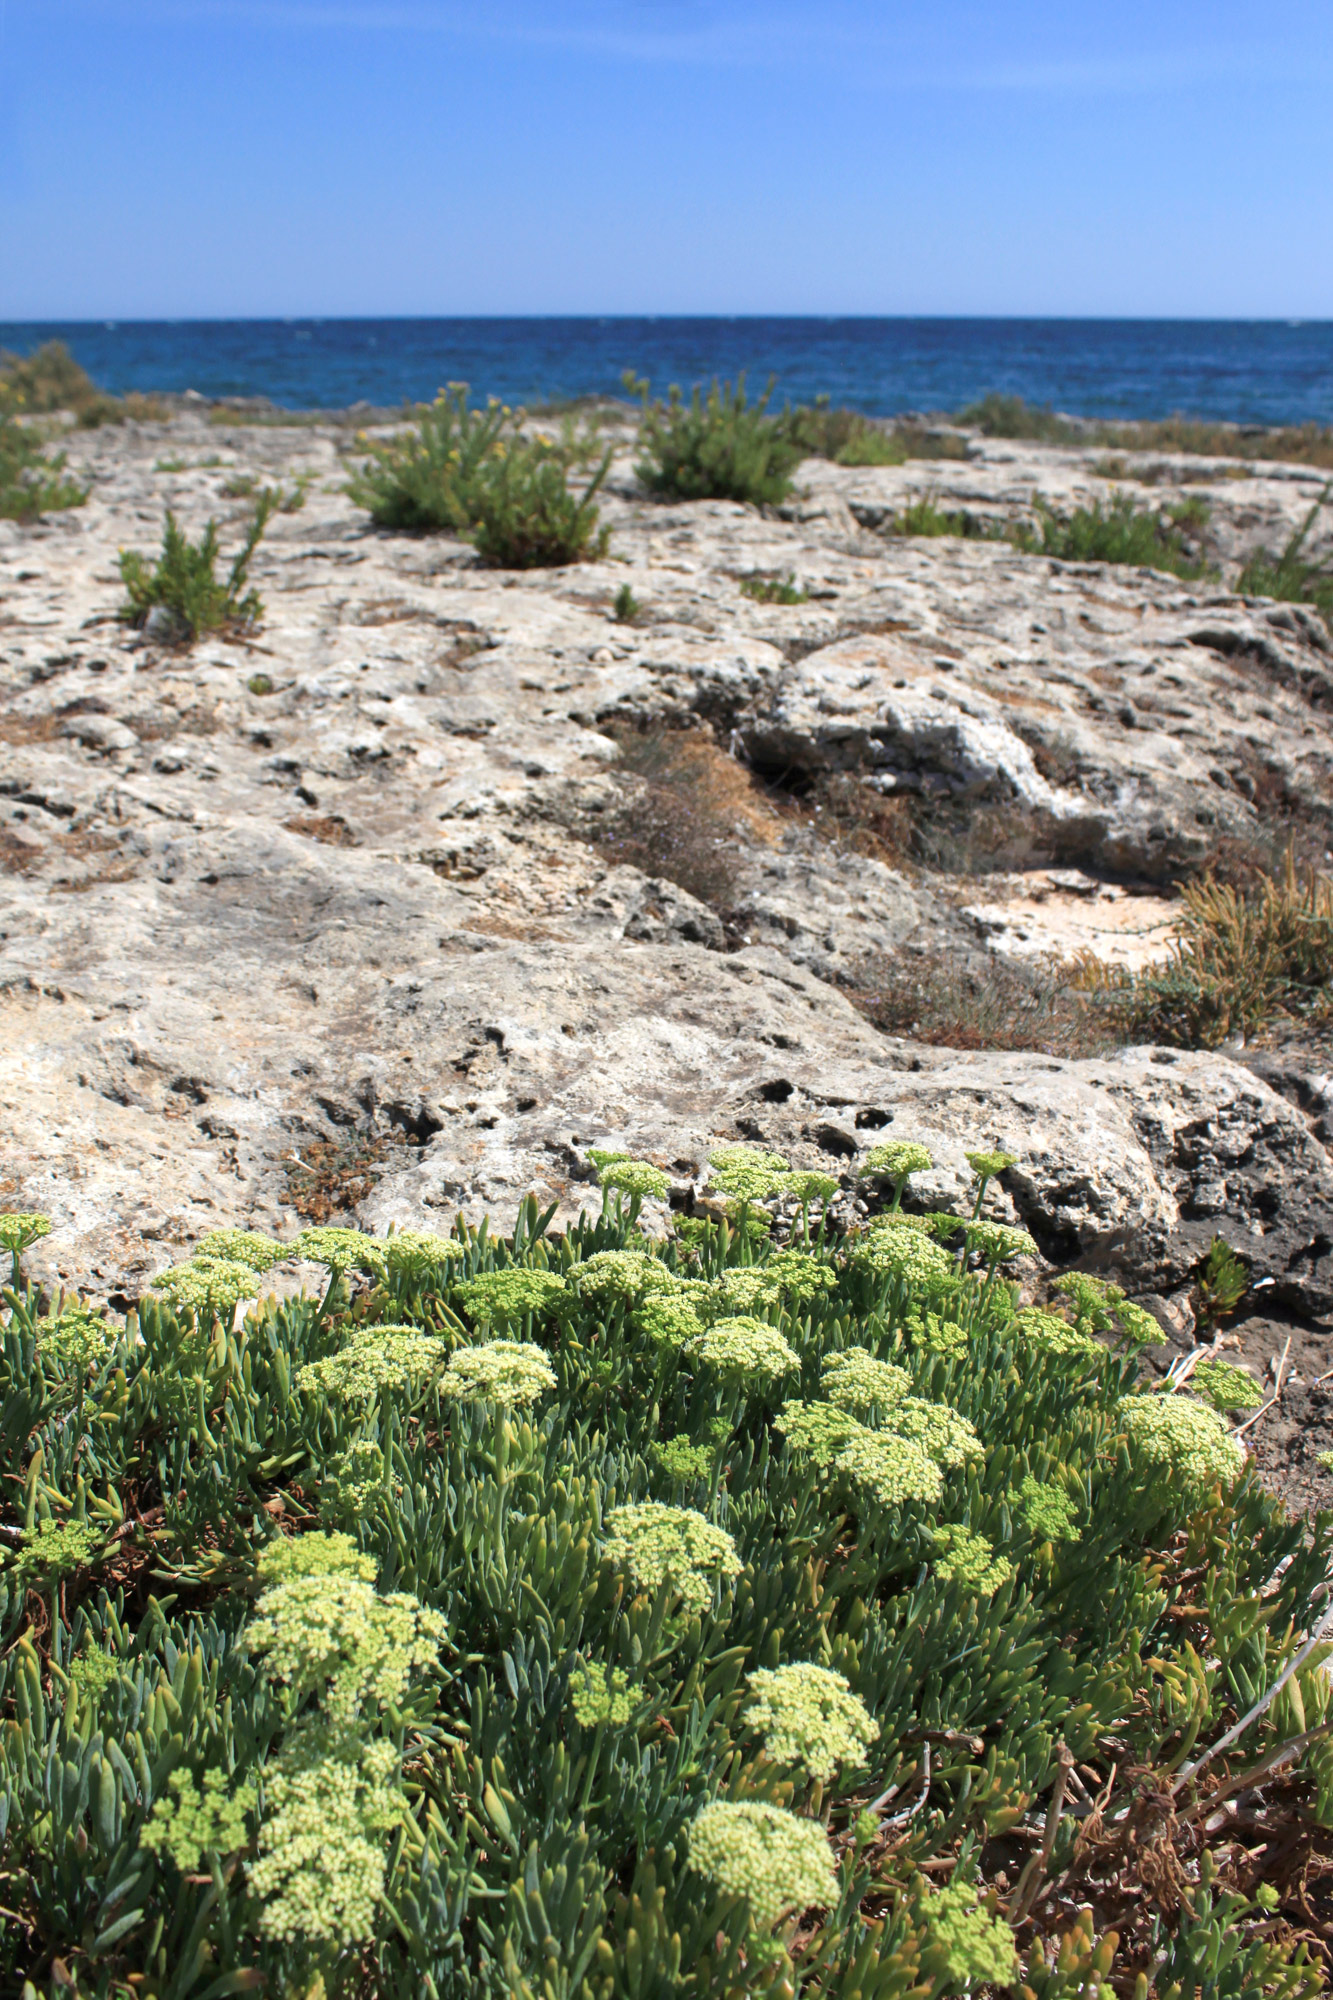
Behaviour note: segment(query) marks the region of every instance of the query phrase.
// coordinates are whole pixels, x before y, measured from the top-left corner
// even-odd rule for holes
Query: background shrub
[[[1128,495],[1116,494],[1105,507],[1098,500],[1065,516],[1037,502],[1034,508],[1035,526],[1019,523],[1009,532],[1018,548],[1072,562],[1102,562],[1149,566],[1190,580],[1206,574],[1208,566],[1199,552],[1197,535],[1207,519],[1207,506],[1201,501],[1186,502],[1166,512],[1137,508]]]
[[[784,412],[781,421],[787,434],[804,455],[820,456],[845,465],[889,465],[905,463],[909,454],[894,430],[874,423],[857,411],[832,407],[828,396],[820,396],[815,403]]]
[[[909,503],[892,521],[891,532],[906,536],[933,537],[953,537],[982,540],[1005,540],[1011,538],[1012,530],[1001,520],[988,520],[967,510],[940,509],[934,497],[928,494]]]
[[[473,499],[475,511],[474,542],[484,561],[494,566],[517,569],[557,566],[600,558],[606,551],[610,530],[599,526],[599,511],[595,498],[606,477],[612,455],[609,447],[579,495],[570,491],[563,455],[538,440],[520,440],[498,446],[476,477]]]
[[[0,517],[28,523],[47,513],[83,505],[90,489],[64,474],[66,454],[47,452],[39,434],[5,413],[0,405]]]
[[[503,438],[514,429],[513,413],[493,398],[484,411],[469,408],[467,384],[452,384],[430,405],[418,411],[413,431],[372,447],[370,457],[348,483],[346,491],[356,504],[367,509],[376,524],[389,529],[463,533],[473,527],[479,517],[481,475]]]
[[[131,417],[143,420],[159,419],[166,413],[158,400],[135,393],[117,398],[98,388],[60,340],[42,344],[29,357],[0,352],[0,409],[6,406],[33,415],[72,412],[81,428],[93,428],[108,422],[122,422]]]
[[[1031,405],[1019,396],[990,391],[977,402],[958,411],[954,419],[957,423],[973,426],[989,436],[1006,439],[1078,443],[1087,437],[1087,427],[1056,413],[1048,407]]]
[[[1155,451],[1246,460],[1277,460],[1333,468],[1333,430],[1315,423],[1267,429],[1176,415],[1163,419],[1141,421],[1067,417],[1013,395],[992,392],[956,413],[952,421],[974,427],[993,437],[1080,445],[1101,444],[1123,451]]]
[[[1326,563],[1314,563],[1305,556],[1304,551],[1316,521],[1333,491],[1332,481],[1323,490],[1278,556],[1274,557],[1267,549],[1260,549],[1249,557],[1236,580],[1235,589],[1241,595],[1267,597],[1285,601],[1311,603],[1333,629],[1333,569]]]
[[[628,389],[642,398],[637,475],[650,492],[675,500],[722,499],[754,504],[779,504],[791,491],[791,473],[804,454],[783,420],[767,414],[773,383],[755,405],[746,401],[744,375],[733,385],[715,381],[705,397],[697,384],[687,404],[673,385],[666,404],[651,401],[648,381],[626,375]]]

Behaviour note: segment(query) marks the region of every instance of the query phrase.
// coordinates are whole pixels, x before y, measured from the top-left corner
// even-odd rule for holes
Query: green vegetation
[[[1005,439],[1076,443],[1087,441],[1089,434],[1086,426],[1060,416],[1048,407],[1031,405],[1019,396],[990,392],[977,402],[958,411],[954,419],[958,424],[974,426],[988,436]]]
[[[611,451],[606,449],[580,495],[569,492],[566,465],[587,457],[587,438],[569,427],[561,445],[521,435],[524,417],[493,399],[484,411],[469,407],[467,385],[454,384],[418,413],[413,430],[372,448],[371,456],[347,485],[347,492],[381,527],[472,536],[484,561],[506,569],[557,566],[598,557],[605,551],[610,531],[599,528],[595,498],[609,470]]]
[[[1197,1329],[1203,1334],[1233,1315],[1249,1290],[1249,1268],[1221,1236],[1215,1236],[1196,1276],[1194,1291]],[[1220,1382],[1217,1393],[1229,1399],[1223,1404],[1214,1399],[1215,1407],[1256,1407],[1260,1399],[1253,1391],[1253,1384]],[[1207,1376],[1199,1388],[1207,1391]]]
[[[510,1236],[458,1220],[449,1236],[312,1227],[285,1244],[244,1229],[214,1232],[123,1320],[25,1282],[20,1259],[49,1225],[33,1214],[0,1217],[13,1268],[0,1326],[4,1531],[0,1581],[0,1846],[7,1885],[0,1965],[4,1989],[191,2000],[253,1992],[342,2000],[610,2000],[672,1996],[925,2000],[1018,1981],[1039,2000],[1083,2000],[1094,1989],[1160,1999],[1315,2000],[1307,1884],[1333,1850],[1333,1691],[1305,1635],[1323,1615],[1333,1517],[1293,1521],[1259,1483],[1210,1395],[1154,1385],[1136,1357],[1156,1326],[1114,1286],[1071,1272],[1041,1308],[1019,1311],[1005,1269],[1033,1240],[978,1213],[987,1178],[1012,1159],[982,1154],[956,1215],[905,1211],[928,1150],[900,1139],[870,1153],[857,1185],[867,1211],[845,1235],[837,1181],[750,1146],[714,1150],[706,1215],[649,1235],[643,1205],[670,1192],[659,1167],[605,1150],[588,1155],[603,1205],[561,1236],[529,1197]],[[265,1297],[273,1263],[293,1254],[325,1267],[319,1296]],[[1216,1806],[1239,1792],[1264,1816],[1260,1855]]]
[[[47,427],[34,420],[56,408],[43,392],[46,382],[46,371],[36,365],[43,357],[57,350],[68,361],[66,351],[57,344],[51,349],[43,349],[29,361],[0,353],[0,518],[32,523],[48,512],[60,511],[83,504],[90,489],[65,475],[66,454],[47,451]]]
[[[905,463],[908,453],[896,434],[853,410],[832,407],[828,396],[819,396],[814,403],[784,412],[781,421],[788,435],[804,455],[823,457],[844,465],[889,465]]]
[[[992,392],[956,414],[953,422],[974,426],[989,436],[1081,445],[1100,445],[1123,451],[1156,451],[1254,461],[1284,461],[1333,468],[1333,430],[1313,423],[1296,427],[1262,429],[1176,415],[1166,419],[1137,421],[1071,418],[1025,402],[1021,397]]]
[[[612,616],[616,622],[631,625],[637,622],[642,615],[644,607],[635,596],[629,583],[622,583],[617,590],[613,603]]]
[[[893,521],[891,532],[906,536],[933,537],[953,537],[984,540],[1005,540],[1010,538],[1011,532],[1004,522],[987,520],[968,511],[940,509],[932,496],[927,495],[909,504]]]
[[[1064,561],[1118,563],[1151,566],[1188,579],[1207,574],[1207,565],[1198,551],[1198,535],[1208,520],[1207,504],[1195,498],[1163,511],[1138,509],[1127,495],[1117,495],[1104,507],[1100,501],[1063,516],[1040,501],[1034,501],[1032,521],[986,518],[965,510],[941,509],[931,494],[910,503],[892,522],[891,531],[899,535],[1008,541],[1023,552],[1048,555]]]
[[[792,605],[808,602],[808,592],[796,583],[793,572],[789,572],[783,577],[756,575],[742,578],[740,582],[741,594],[757,602],[771,604]]]
[[[1197,550],[1197,531],[1209,518],[1205,503],[1195,499],[1163,512],[1137,508],[1128,495],[1116,494],[1106,506],[1097,501],[1064,517],[1041,503],[1034,503],[1035,527],[1017,523],[1009,532],[1019,549],[1073,562],[1104,562],[1152,567],[1189,580],[1207,574],[1208,566]]]
[[[1312,870],[1301,874],[1289,849],[1281,872],[1248,886],[1220,883],[1211,876],[1183,886],[1179,931],[1169,962],[1121,983],[1121,999],[1133,1028],[1142,1035],[1188,1047],[1215,1047],[1236,1036],[1249,1039],[1280,1018],[1323,1024],[1333,1018],[1333,880]]]
[[[1324,488],[1278,556],[1274,557],[1267,549],[1260,549],[1249,557],[1236,580],[1235,588],[1238,594],[1313,604],[1333,629],[1333,569],[1327,563],[1317,564],[1306,559],[1304,549],[1317,519],[1333,491],[1333,480]]]
[[[483,560],[496,567],[519,569],[560,566],[601,557],[606,550],[611,530],[598,526],[599,512],[595,498],[608,472],[611,454],[609,448],[579,495],[570,491],[563,457],[542,441],[521,439],[498,448],[477,479],[474,495],[475,517],[472,537]]]
[[[0,401],[0,518],[30,523],[44,514],[82,505],[88,497],[89,488],[64,475],[66,454],[46,452],[39,432],[16,420]]]
[[[454,383],[429,406],[417,412],[414,429],[371,448],[371,456],[348,483],[346,491],[356,504],[367,509],[376,525],[389,529],[466,533],[478,519],[480,476],[504,437],[513,431],[513,413],[493,398],[484,411],[469,408],[467,385]]]
[[[791,473],[804,453],[790,435],[785,419],[767,415],[773,382],[755,405],[747,403],[744,375],[735,384],[714,382],[705,397],[697,384],[687,404],[673,384],[666,405],[650,400],[650,384],[628,372],[624,381],[629,392],[642,398],[637,475],[648,491],[671,500],[720,499],[759,505],[778,505],[791,491]]]
[[[853,410],[832,407],[827,395],[817,397],[813,405],[805,405],[784,411],[779,421],[804,456],[820,456],[846,466],[883,466],[903,464],[910,459],[966,459],[968,449],[964,439],[944,430],[901,418],[888,427]]]
[[[187,644],[202,634],[254,626],[262,615],[262,603],[255,589],[247,589],[249,564],[281,496],[275,489],[267,489],[258,498],[243,544],[223,579],[215,574],[219,548],[216,522],[210,520],[199,543],[191,543],[181,531],[171,510],[166,512],[162,550],[155,563],[136,551],[121,550],[119,561],[120,575],[128,593],[120,615],[126,622],[141,627],[150,625],[155,635],[168,643]]]
[[[33,416],[70,412],[83,429],[133,418],[144,421],[162,418],[164,409],[152,398],[133,393],[116,398],[98,389],[62,342],[52,340],[26,357],[0,351],[0,408],[7,407]]]

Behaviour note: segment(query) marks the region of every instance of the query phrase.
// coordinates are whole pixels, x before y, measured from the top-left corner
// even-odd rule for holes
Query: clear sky
[[[1333,4],[1320,0],[646,0],[0,0],[0,318],[631,312],[913,313],[1333,317]]]

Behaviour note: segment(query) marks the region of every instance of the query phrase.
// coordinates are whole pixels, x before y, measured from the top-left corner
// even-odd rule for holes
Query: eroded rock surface
[[[286,1230],[312,1149],[351,1164],[340,1183],[363,1223],[447,1223],[455,1210],[507,1212],[531,1188],[571,1211],[595,1199],[581,1149],[608,1138],[651,1153],[687,1184],[714,1140],[749,1136],[844,1170],[888,1128],[933,1144],[941,1195],[961,1186],[963,1147],[997,1142],[1023,1155],[1003,1194],[1052,1257],[1122,1271],[1143,1289],[1177,1287],[1216,1229],[1235,1239],[1275,1295],[1310,1313],[1333,1308],[1333,1180],[1320,1116],[1227,1059],[1139,1050],[1096,1063],[918,1048],[877,1034],[844,995],[866,955],[916,941],[961,950],[987,934],[987,891],[903,874],[822,838],[811,819],[750,812],[735,827],[736,910],[722,913],[665,878],[614,863],[582,834],[624,801],[611,725],[689,721],[788,786],[825,772],[1013,813],[1037,860],[1165,882],[1220,835],[1252,834],[1277,795],[1321,810],[1333,794],[1333,666],[1322,625],[1297,608],[1244,601],[1151,572],[1059,564],[991,544],[887,537],[880,528],[915,493],[981,509],[1107,493],[1087,454],[977,443],[975,460],[856,472],[812,461],[786,519],[718,503],[666,507],[637,497],[627,455],[609,497],[612,561],[522,576],[483,569],[467,544],[378,533],[343,495],[346,430],[230,428],[199,413],[74,439],[96,482],[87,507],[26,530],[0,523],[0,1201],[48,1210],[60,1224],[33,1267],[128,1297],[208,1227],[236,1219]],[[254,640],[173,651],[118,624],[117,548],[155,548],[166,503],[195,534],[238,473],[311,479],[303,509],[277,517],[254,570],[267,615]],[[1205,484],[1224,556],[1289,531],[1312,497],[1303,468],[1267,466]],[[810,597],[796,606],[752,602],[739,580],[792,573]],[[626,580],[646,607],[642,623],[616,624],[610,600]]]

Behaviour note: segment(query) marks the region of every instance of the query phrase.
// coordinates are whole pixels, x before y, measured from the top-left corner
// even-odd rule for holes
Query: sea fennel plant
[[[1022,1310],[1000,1268],[1012,1241],[963,1234],[981,1215],[910,1216],[890,1205],[924,1163],[906,1139],[857,1184],[870,1213],[850,1231],[801,1215],[788,1159],[718,1146],[705,1210],[642,1227],[658,1167],[604,1155],[605,1207],[561,1234],[529,1203],[509,1234],[459,1221],[446,1237],[310,1230],[286,1245],[244,1229],[212,1234],[126,1317],[43,1294],[23,1273],[43,1218],[0,1216],[13,1270],[0,1329],[0,1446],[6,1477],[0,1572],[0,1985],[46,1984],[56,1963],[81,1994],[205,2000],[241,1992],[431,2000],[817,1993],[835,2000],[922,2000],[1020,1981],[1040,2000],[1085,2000],[1090,1984],[1176,2000],[1189,1981],[1218,2000],[1310,2000],[1317,1987],[1307,1889],[1333,1861],[1333,1698],[1317,1643],[1332,1524],[1291,1521],[1261,1486],[1222,1412],[1242,1386],[1224,1377],[1164,1393],[1141,1368],[1137,1303],[1081,1272]],[[1229,1832],[1234,1797],[1263,1829],[1263,1857]]]

